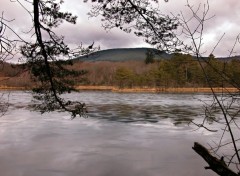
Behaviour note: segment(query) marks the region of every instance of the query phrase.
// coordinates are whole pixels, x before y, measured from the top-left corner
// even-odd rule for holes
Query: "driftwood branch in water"
[[[214,171],[216,173],[221,176],[240,176],[234,172],[230,169],[228,167],[224,161],[222,157],[222,159],[215,158],[217,157],[212,156],[206,148],[200,144],[196,142],[194,144],[193,150],[201,156],[209,165],[208,167],[205,167],[205,169],[210,169]]]

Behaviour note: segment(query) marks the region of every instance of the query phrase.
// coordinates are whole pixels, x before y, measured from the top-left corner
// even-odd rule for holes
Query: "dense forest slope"
[[[119,48],[115,49],[101,50],[94,53],[92,53],[86,56],[77,57],[76,60],[83,61],[116,61],[114,62],[121,61],[130,61],[134,60],[135,61],[144,61],[146,57],[146,53],[149,51],[153,53],[154,57],[155,60],[164,59],[168,59],[172,57],[172,55],[152,48]]]
[[[150,51],[151,52],[153,53],[155,61],[156,60],[165,59],[169,59],[173,57],[174,54],[169,54],[165,52],[152,48],[118,48],[114,49],[100,50],[85,56],[81,56],[74,59],[74,60],[85,61],[113,61],[117,62],[124,61],[144,61],[146,58],[146,53]],[[231,57],[222,57],[218,58],[218,60],[225,61],[227,61],[235,59],[240,59],[240,57],[238,56],[235,56]],[[201,59],[206,59],[209,57],[204,57]]]

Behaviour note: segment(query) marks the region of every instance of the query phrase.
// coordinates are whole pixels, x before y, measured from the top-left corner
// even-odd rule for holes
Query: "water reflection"
[[[168,119],[172,121],[173,124],[177,125],[184,124],[188,124],[190,121],[199,116],[199,109],[193,108],[189,106],[184,106],[170,105],[166,106],[156,105],[148,106],[150,105],[141,106],[143,105],[111,104],[106,104],[102,105],[98,105],[90,106],[89,109],[89,114],[88,114],[90,118],[95,118],[106,119],[106,120],[119,122],[128,123],[140,122],[145,123],[143,122],[150,123],[156,123],[164,119]]]
[[[126,94],[106,92],[85,92],[81,93],[72,93],[71,95],[67,94],[65,98],[68,98],[74,101],[80,101],[85,102],[88,106],[88,118],[103,119],[109,121],[119,122],[124,123],[157,123],[165,119],[171,121],[174,125],[178,126],[187,125],[193,120],[198,118],[202,118],[205,116],[203,108],[203,101],[206,102],[211,101],[211,95],[197,94],[140,94],[136,93]],[[33,110],[32,105],[33,101],[30,92],[17,92],[11,95],[10,110],[17,109],[27,109],[31,111]],[[211,115],[219,117],[219,112],[216,111]],[[212,123],[211,118],[208,123]],[[21,101],[26,100],[28,101]]]
[[[93,118],[125,123],[157,123],[164,119],[169,119],[173,124],[177,126],[182,125],[186,125],[192,120],[198,118],[202,118],[203,116],[201,109],[202,103],[197,100],[202,98],[209,99],[208,95],[174,94],[126,94],[103,92],[99,93],[93,92],[85,92],[83,93],[74,93],[65,97],[70,99],[74,101],[79,101],[83,100],[88,106],[88,117]],[[19,94],[12,94],[11,96],[10,109],[28,109],[32,112],[32,98],[30,93],[26,92],[22,92]],[[21,101],[25,99],[29,101]]]

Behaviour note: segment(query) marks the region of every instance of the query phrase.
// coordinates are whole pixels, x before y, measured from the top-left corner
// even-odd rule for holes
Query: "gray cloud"
[[[90,22],[85,25],[78,24],[73,26],[67,25],[61,28],[56,32],[60,33],[61,32],[65,37],[66,42],[70,43],[75,44],[83,43],[84,45],[88,45],[92,43],[94,41],[96,45],[100,45],[102,49],[124,47],[124,48],[137,46],[145,46],[147,45],[141,41],[144,41],[140,38],[139,38],[134,35],[128,34],[122,31],[117,30],[119,29],[115,29],[108,31],[104,30],[101,26],[94,25]],[[94,20],[93,18],[93,22],[94,24]]]
[[[73,0],[69,1],[66,1],[62,8],[78,16],[78,22],[76,25],[64,24],[56,30],[57,33],[65,36],[66,42],[71,45],[83,43],[86,46],[90,44],[94,41],[96,45],[100,45],[102,49],[122,47],[141,47],[148,46],[142,39],[137,37],[132,34],[127,34],[117,29],[106,32],[101,26],[101,20],[98,18],[89,18],[86,14],[90,9],[90,5],[78,0]],[[239,0],[209,0],[210,9],[209,16],[215,15],[215,17],[207,22],[204,29],[205,30],[204,37],[204,43],[202,51],[207,51],[206,55],[210,53],[223,33],[226,33],[224,38],[216,49],[214,54],[218,56],[223,56],[228,55],[240,30],[239,26],[240,22],[240,4]],[[31,19],[28,13],[25,12],[20,6],[15,3],[12,3],[8,0],[1,1],[0,12],[4,11],[4,16],[10,19],[16,19],[12,24],[13,28],[23,36],[24,36],[23,31],[29,30],[31,26]],[[178,14],[181,10],[187,17],[190,13],[186,7],[186,0],[170,0],[166,4],[163,0],[159,0],[159,6],[163,12],[169,14],[171,13]],[[207,2],[202,0],[189,0],[190,4],[194,4],[194,8],[199,5],[197,4]]]
[[[240,23],[240,4],[239,0],[228,0],[227,2],[224,0],[210,0],[209,3],[210,9],[209,13],[209,17],[214,16],[215,17],[205,23],[204,30],[204,44],[202,47],[202,52],[205,52],[205,56],[206,55],[210,54],[216,44],[223,34],[225,33],[225,36],[214,51],[215,56],[225,56],[229,55],[229,51],[231,50],[237,36],[240,32],[240,28],[238,27]],[[107,33],[101,28],[101,24],[100,20],[96,18],[88,19],[88,16],[82,13],[75,12],[81,15],[78,16],[81,18],[79,25],[79,34],[77,39],[82,41],[87,44],[94,40],[102,46],[102,48],[129,47],[133,47],[148,46],[143,40],[142,38],[138,38],[132,34],[127,34],[119,30],[113,30]],[[171,0],[167,3],[160,0],[159,2],[159,6],[163,13],[172,14],[179,14],[181,10],[187,18],[190,14],[190,10],[186,7],[187,1],[185,0]],[[188,0],[195,10],[200,3],[202,6],[208,1],[198,0]],[[89,5],[84,4],[84,13],[88,11],[87,8],[91,9]],[[77,0],[72,0],[72,5],[77,4]],[[78,8],[80,9],[82,4],[78,3]],[[74,38],[73,32],[70,38]],[[189,26],[194,27],[194,23]],[[240,54],[235,52],[234,54]],[[84,25],[81,27],[82,23]]]
[[[240,32],[239,23],[240,25],[240,11],[239,13],[240,6],[240,2],[237,0],[230,0],[226,1],[222,0],[210,0],[209,3],[210,9],[208,15],[210,17],[215,16],[207,21],[204,26],[204,44],[202,47],[202,52],[206,52],[205,55],[211,54],[210,53],[218,42],[218,41],[225,32],[224,38],[221,41],[218,46],[214,51],[215,56],[228,56],[230,50],[231,50],[237,36]],[[179,13],[179,11],[182,11],[185,17],[189,17],[191,14],[188,7],[186,7],[186,0],[177,0],[179,1],[170,0],[169,3],[163,4],[163,10],[166,14],[171,12],[175,14]],[[193,7],[193,9],[197,9],[197,8],[200,3],[202,8],[207,1],[199,0],[189,0],[189,2]],[[194,23],[189,25],[192,29],[195,27]],[[234,55],[240,53],[235,50]]]

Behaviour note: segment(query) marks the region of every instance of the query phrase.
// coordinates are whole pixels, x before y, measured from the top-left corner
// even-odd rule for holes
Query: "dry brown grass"
[[[205,88],[201,87],[193,88],[183,88],[185,87],[179,88],[152,88],[148,87],[142,88],[138,87],[128,88],[120,88],[113,86],[77,86],[76,89],[81,90],[86,90],[103,91],[122,92],[140,92],[144,93],[143,92],[166,93],[210,93],[212,92],[211,88]],[[214,92],[219,93],[233,92],[237,92],[239,90],[236,88],[226,88],[216,87],[218,88],[213,88]]]

